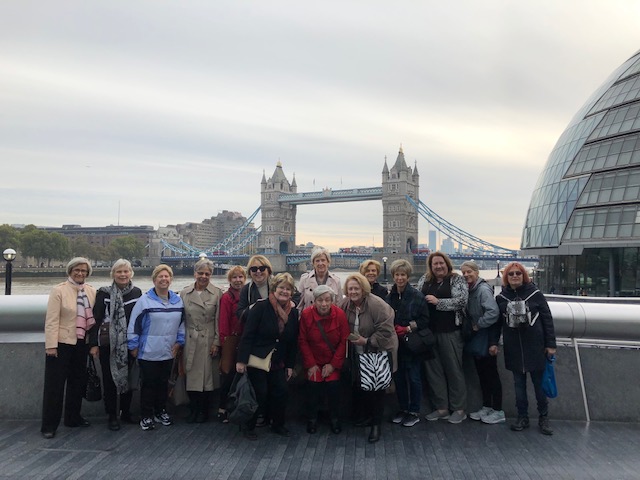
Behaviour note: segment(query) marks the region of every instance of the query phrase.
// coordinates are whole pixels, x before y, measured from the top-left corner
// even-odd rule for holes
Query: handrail
[[[555,332],[558,338],[582,339],[597,342],[640,342],[640,304],[636,301],[624,299],[609,300],[591,297],[582,302],[582,297],[563,297],[557,296],[548,296],[551,311],[554,318]],[[48,295],[12,295],[8,296],[0,296],[0,333],[23,333],[43,332],[45,314],[48,299]]]

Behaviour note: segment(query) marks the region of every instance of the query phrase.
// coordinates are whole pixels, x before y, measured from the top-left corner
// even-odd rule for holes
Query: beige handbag
[[[265,358],[261,358],[257,356],[253,355],[249,355],[249,360],[247,365],[250,367],[259,369],[268,372],[270,371],[271,361],[272,356],[275,350],[276,349],[272,349]]]

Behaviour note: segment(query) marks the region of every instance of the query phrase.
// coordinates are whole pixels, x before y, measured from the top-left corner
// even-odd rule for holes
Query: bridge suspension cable
[[[414,199],[407,195],[406,197],[410,204],[417,210],[419,214],[441,233],[446,235],[465,246],[477,252],[496,253],[502,253],[508,255],[517,255],[517,251],[496,245],[485,241],[463,230],[444,219],[419,200],[417,204]]]

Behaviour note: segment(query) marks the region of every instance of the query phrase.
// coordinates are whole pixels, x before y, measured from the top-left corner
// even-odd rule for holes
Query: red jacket
[[[242,322],[237,318],[236,313],[237,307],[239,300],[239,291],[229,288],[222,296],[220,302],[219,329],[219,334],[220,344],[223,345],[225,337],[233,334],[239,336],[242,334],[243,328]]]
[[[340,371],[344,362],[347,338],[350,332],[348,322],[345,314],[338,306],[332,305],[329,315],[325,317],[320,317],[313,305],[303,310],[300,321],[298,342],[304,368],[308,370],[316,365],[321,369],[325,364],[331,364],[334,368],[334,373],[323,379],[320,372],[310,381],[334,381],[340,379]],[[318,320],[322,322],[327,339],[335,349],[334,354],[323,337],[317,325]]]

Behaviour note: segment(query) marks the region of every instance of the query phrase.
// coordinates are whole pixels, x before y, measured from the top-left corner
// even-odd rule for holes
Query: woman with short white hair
[[[127,346],[127,330],[133,308],[142,293],[138,287],[133,286],[132,281],[134,274],[131,263],[125,259],[118,259],[112,266],[110,274],[113,281],[111,285],[102,287],[98,290],[93,311],[97,326],[89,335],[89,342],[91,346],[98,346],[100,362],[102,372],[105,410],[108,416],[107,426],[111,430],[120,430],[119,418],[126,423],[137,423],[135,419],[131,416],[130,409],[132,398],[132,391],[128,381],[130,370],[135,363],[135,359],[129,354]],[[118,398],[120,404],[118,409]]]
[[[314,289],[320,285],[326,285],[333,289],[338,295],[337,301],[342,300],[342,289],[340,279],[335,275],[329,272],[329,268],[331,264],[331,256],[328,250],[322,247],[315,247],[310,258],[314,269],[301,275],[298,286],[301,296],[298,306],[300,313],[307,307],[313,305],[314,301],[313,293]]]

